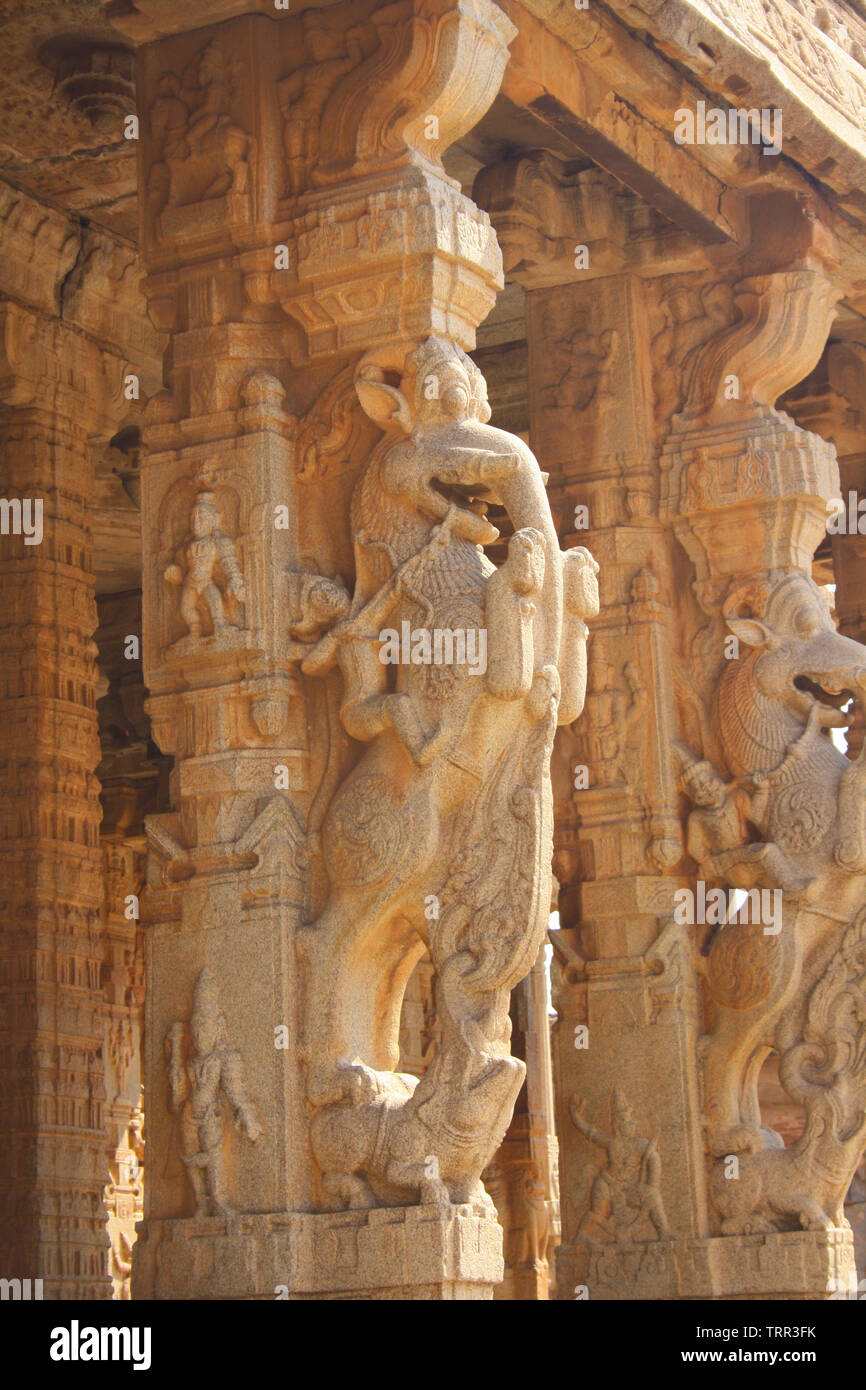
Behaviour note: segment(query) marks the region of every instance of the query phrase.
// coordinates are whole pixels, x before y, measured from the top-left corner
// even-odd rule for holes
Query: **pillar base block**
[[[566,1299],[581,1297],[602,1301],[721,1299],[815,1300],[844,1295],[844,1291],[857,1286],[852,1230],[834,1227],[828,1230],[775,1233],[610,1245],[590,1251],[583,1242],[561,1247],[557,1253],[559,1298]]]
[[[140,1225],[133,1277],[133,1299],[203,1300],[332,1299],[438,1301],[492,1299],[494,1286],[503,1279],[502,1232],[498,1222],[467,1205],[444,1208],[418,1206],[315,1214],[293,1213],[239,1215],[227,1222],[224,1218],[149,1220]]]

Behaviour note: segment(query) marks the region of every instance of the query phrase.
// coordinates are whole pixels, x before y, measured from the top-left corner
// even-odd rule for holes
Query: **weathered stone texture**
[[[865,552],[856,503],[866,480],[863,404],[866,298],[866,19],[838,0],[615,0],[581,9],[568,0],[326,0],[284,12],[265,0],[0,3],[6,54],[0,61],[0,572],[0,756],[6,788],[0,844],[0,1117],[10,1137],[0,1158],[0,1276],[45,1278],[47,1296],[263,1299],[821,1298],[848,1290],[862,1218],[863,1125]],[[17,504],[43,504],[39,544],[11,532]],[[726,137],[678,140],[676,127],[700,109]],[[547,937],[553,866],[559,922]],[[827,524],[839,497],[848,526]]]

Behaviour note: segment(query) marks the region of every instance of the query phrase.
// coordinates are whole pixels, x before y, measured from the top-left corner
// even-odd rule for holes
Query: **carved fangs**
[[[435,477],[430,480],[432,488],[449,502],[465,510],[481,516],[486,516],[489,504],[489,499],[479,494],[487,491],[484,488],[467,488],[457,484],[445,483]]]
[[[822,705],[842,711],[854,698],[854,694],[850,689],[832,687],[819,684],[810,678],[801,674],[794,678],[793,684],[798,691],[808,694],[816,701]]]

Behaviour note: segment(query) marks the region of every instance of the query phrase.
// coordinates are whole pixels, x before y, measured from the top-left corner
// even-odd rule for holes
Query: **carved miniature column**
[[[2,1267],[5,1278],[42,1278],[45,1298],[102,1298],[110,1296],[103,1190],[107,1176],[102,1049],[104,1042],[102,898],[96,693],[96,614],[88,510],[93,490],[92,436],[109,437],[122,410],[122,366],[78,333],[56,320],[7,301],[0,306],[3,346],[0,381],[0,489],[13,524],[0,541],[4,609],[0,741],[5,800],[0,862],[3,969],[2,1096]]]
[[[139,53],[145,246],[151,312],[171,335],[164,395],[149,405],[143,469],[145,673],[156,740],[175,757],[172,813],[149,820],[147,1136],[150,1156],[143,1241],[136,1246],[134,1290],[155,1297],[487,1297],[501,1275],[500,1232],[479,1177],[507,1123],[523,1069],[508,1053],[508,993],[537,957],[549,896],[549,747],[557,708],[580,709],[582,619],[566,640],[561,615],[594,611],[595,567],[584,551],[561,557],[536,461],[520,440],[490,428],[484,381],[465,353],[501,282],[500,255],[488,221],[444,174],[440,155],[493,101],[514,27],[489,0],[418,0],[401,8],[339,7],[276,19],[253,16],[153,43]],[[400,1006],[408,977],[427,945],[433,962],[443,1043],[422,1080],[396,1073]],[[498,572],[481,551],[499,536],[483,515],[489,500],[503,504],[515,533]],[[434,661],[399,655],[414,629],[464,644]],[[478,860],[485,815],[504,826],[491,857]]]
[[[483,1176],[485,1185],[495,1204],[503,1227],[505,1278],[493,1297],[504,1300],[547,1300],[556,1284],[553,1257],[559,1235],[558,1147],[555,1129],[545,946],[529,974],[512,995],[512,1050],[526,1062],[526,1082],[517,1099],[513,1117],[503,1141]]]

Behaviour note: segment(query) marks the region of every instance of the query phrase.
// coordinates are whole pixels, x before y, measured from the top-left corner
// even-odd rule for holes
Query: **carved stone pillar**
[[[175,757],[171,813],[149,819],[146,1222],[135,1255],[134,1290],[155,1297],[487,1297],[501,1275],[500,1233],[479,1176],[507,1123],[523,1068],[508,1055],[507,994],[535,959],[546,892],[546,742],[557,703],[581,704],[579,643],[564,640],[561,614],[593,610],[594,566],[584,552],[561,558],[536,462],[519,440],[489,428],[484,382],[465,354],[501,283],[500,255],[488,221],[444,174],[440,155],[492,102],[514,28],[490,0],[409,0],[398,8],[340,7],[271,19],[260,14],[155,42],[139,52],[144,243],[152,314],[171,336],[164,393],[148,406],[143,469],[145,675],[155,739]],[[489,578],[490,674],[474,683],[454,662],[389,672],[381,634],[395,622],[476,637]],[[444,1041],[421,1081],[396,1073],[400,1008],[407,980],[428,945]],[[505,859],[476,863],[478,824],[503,798],[512,903],[496,906]],[[512,518],[511,560],[494,574],[480,547],[498,536],[483,516],[488,492]],[[503,934],[485,913],[503,913],[516,934]]]
[[[0,756],[5,802],[0,858],[2,942],[2,1155],[0,1161],[2,1232],[0,1263],[7,1278],[43,1278],[45,1298],[110,1297],[103,1189],[107,1175],[102,1048],[104,1043],[102,898],[95,644],[96,612],[88,512],[93,490],[92,436],[111,434],[122,407],[121,363],[60,322],[7,301],[0,305],[0,493],[13,508],[23,503],[23,526],[0,538],[3,602],[0,707]],[[12,531],[21,515],[11,512]]]
[[[547,1300],[555,1288],[554,1254],[560,1235],[557,1137],[555,1127],[545,947],[526,979],[516,989],[512,998],[513,1050],[526,1064],[526,1082],[520,1093],[508,1131],[483,1179],[495,1203],[503,1227],[505,1275],[494,1296],[503,1300]]]
[[[483,171],[474,190],[496,225],[507,269],[526,289],[532,445],[552,474],[548,487],[561,538],[585,541],[600,559],[601,614],[589,641],[588,698],[580,724],[559,731],[554,761],[556,816],[554,868],[560,887],[560,931],[552,933],[557,984],[554,1053],[561,1167],[562,1244],[558,1257],[558,1297],[569,1298],[588,1286],[590,1297],[661,1296],[669,1292],[673,1240],[702,1233],[703,1182],[694,1055],[698,1031],[696,991],[653,944],[675,880],[667,879],[682,855],[674,769],[669,756],[674,717],[672,600],[677,584],[675,548],[659,517],[649,306],[640,271],[645,262],[674,274],[690,264],[683,237],[597,169],[574,174],[549,154],[534,154]],[[605,1188],[605,1150],[587,1138],[586,1126],[608,1136],[622,1123],[653,1173],[646,1208],[626,1243],[611,1228],[584,1239],[591,1205],[589,1172],[599,1192]]]
[[[144,1151],[144,1117],[142,1107],[142,1040],[145,992],[145,938],[139,919],[146,860],[145,816],[168,805],[169,759],[158,753],[150,740],[140,657],[141,591],[129,590],[99,597],[99,626],[96,635],[102,681],[97,702],[102,760],[98,769],[104,813],[101,829],[103,868],[105,939],[102,975],[105,993],[105,1067],[108,1174],[105,1197],[110,1243],[109,1267],[116,1299],[127,1300],[131,1295],[132,1250],[136,1239],[135,1223],[143,1217]]]
[[[678,781],[715,807],[716,789],[699,786],[700,756],[724,766],[725,721],[747,696],[725,706],[723,607],[758,574],[777,583],[783,570],[809,571],[835,467],[832,449],[771,410],[777,395],[812,367],[826,340],[834,300],[825,273],[827,247],[821,220],[777,197],[757,205],[750,256],[734,268],[730,249],[708,256],[595,171],[575,175],[545,154],[485,171],[475,191],[497,226],[512,273],[526,285],[533,444],[546,461],[564,535],[581,525],[602,565],[601,618],[591,641],[586,711],[579,729],[561,733],[555,779],[562,932],[552,934],[557,958],[556,1062],[562,1156],[563,1243],[559,1259],[560,1297],[814,1296],[850,1269],[850,1240],[815,1168],[803,1180],[815,1192],[811,1212],[785,1207],[785,1163],[764,1156],[783,1141],[758,1125],[757,1074],[772,1049],[782,1053],[782,1074],[797,1090],[797,1034],[780,1032],[772,970],[785,962],[785,998],[818,1010],[808,993],[828,957],[815,957],[803,976],[794,925],[780,938],[778,966],[770,963],[776,937],[731,923],[722,937],[675,914],[685,890],[696,900],[690,859],[712,886],[800,888],[775,850],[762,848],[759,807],[736,823],[689,820],[686,849]],[[725,1052],[724,1030],[749,1007],[755,1020],[746,1057]],[[725,1085],[744,1087],[743,1125],[717,1124]],[[724,1157],[741,1162],[750,1182],[725,1186]],[[823,867],[817,856],[811,892],[820,898]],[[710,856],[702,831],[728,859]],[[846,808],[860,825],[852,790]],[[709,1160],[704,1155],[704,1125],[711,1135]]]
[[[687,362],[684,400],[662,451],[663,509],[695,567],[695,593],[708,620],[691,641],[689,717],[680,719],[685,741],[677,748],[683,788],[694,807],[688,818],[688,848],[702,882],[750,894],[745,919],[731,900],[722,921],[705,929],[699,964],[704,1000],[701,1064],[714,1247],[726,1265],[761,1241],[752,1287],[774,1296],[824,1296],[842,1291],[853,1275],[853,1251],[842,1205],[864,1144],[862,1029],[844,1002],[862,986],[864,847],[862,764],[835,748],[829,732],[849,722],[839,709],[850,697],[862,704],[866,666],[865,647],[835,630],[826,598],[811,578],[812,556],[825,533],[829,499],[839,494],[834,447],[772,408],[779,395],[809,373],[822,353],[835,310],[831,248],[816,210],[772,202],[756,208],[753,248],[732,291],[736,315]],[[777,1068],[783,1097],[806,1117],[800,1137],[775,1132],[761,1110],[761,1068]],[[763,241],[769,226],[776,241],[770,255]]]
[[[830,390],[841,405],[840,417],[829,435],[837,450],[840,476],[840,497],[848,507],[850,494],[854,492],[858,505],[866,496],[866,350],[864,344],[839,342],[831,345],[826,355]],[[835,602],[840,631],[860,642],[866,641],[866,522],[860,509],[855,532],[847,511],[845,530],[833,535],[832,543],[833,565],[836,588]],[[861,725],[848,735],[849,754],[859,755],[863,742],[862,713],[861,709]]]

